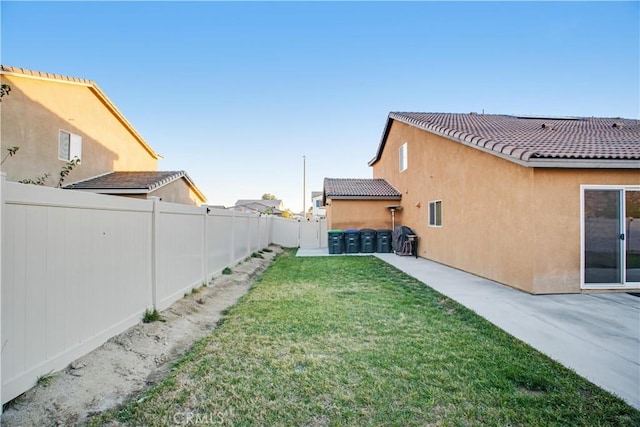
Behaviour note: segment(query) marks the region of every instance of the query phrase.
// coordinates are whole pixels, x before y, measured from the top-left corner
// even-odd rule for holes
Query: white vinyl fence
[[[326,219],[297,220],[293,220],[276,217],[273,217],[273,243],[286,247],[313,248],[325,248],[328,246],[327,223]]]
[[[300,222],[225,210],[165,203],[157,200],[143,200],[56,189],[0,181],[1,255],[0,273],[1,281],[1,369],[0,374],[2,403],[7,402],[33,386],[39,376],[65,367],[72,361],[98,347],[110,338],[140,322],[145,309],[165,309],[193,288],[207,282],[227,266],[233,266],[251,254],[273,243],[288,247],[299,246]]]

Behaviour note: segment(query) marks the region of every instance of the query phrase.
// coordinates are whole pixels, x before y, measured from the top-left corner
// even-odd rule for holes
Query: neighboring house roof
[[[153,158],[158,159],[163,158],[151,148],[151,147],[124,116],[94,81],[78,78],[55,74],[30,70],[11,66],[0,65],[0,74],[11,76],[11,75],[42,80],[54,81],[66,84],[80,85],[89,88],[94,94],[122,124]]]
[[[204,201],[206,201],[206,197],[197,187],[185,171],[118,171],[105,174],[67,185],[64,189],[82,190],[86,190],[99,193],[120,194],[147,194],[156,190],[170,183],[179,179],[185,179],[193,191]]]
[[[401,199],[401,193],[392,186],[384,179],[379,178],[375,179],[356,179],[324,178],[324,198],[337,199],[362,199],[393,200],[397,200]]]
[[[371,167],[380,159],[393,121],[398,121],[484,151],[526,166],[545,167],[576,167],[637,168],[640,157],[640,120],[615,118],[573,117],[538,117],[476,114],[390,112],[376,155],[369,163]]]
[[[321,197],[323,194],[323,192],[321,191],[312,191],[311,196],[312,199],[317,197]]]
[[[284,212],[275,207],[273,203],[270,204],[262,202],[268,202],[268,200],[254,201],[248,201],[244,200],[248,203],[237,204],[233,208],[238,208],[264,214],[267,213],[275,215],[279,215]],[[275,202],[274,200],[269,202]]]
[[[257,204],[263,205],[274,208],[278,208],[282,204],[282,200],[275,200],[255,199],[240,199],[235,204],[236,207]]]

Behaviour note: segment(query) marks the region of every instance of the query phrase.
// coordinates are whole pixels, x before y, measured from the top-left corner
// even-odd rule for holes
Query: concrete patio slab
[[[640,411],[640,298],[624,293],[545,295],[531,295],[486,279],[421,258],[398,256],[392,253],[361,254],[374,255],[470,309],[513,336],[528,344],[602,388],[618,396]],[[327,248],[314,249],[300,249],[297,256],[329,256]],[[332,256],[350,256],[344,254]]]

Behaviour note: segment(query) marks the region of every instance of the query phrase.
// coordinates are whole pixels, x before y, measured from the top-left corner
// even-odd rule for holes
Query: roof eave
[[[117,188],[80,188],[66,187],[63,189],[70,190],[83,191],[96,193],[99,194],[150,194],[151,190],[144,188],[127,189]]]
[[[334,196],[327,194],[326,197],[327,199],[338,200],[342,199],[343,200],[401,200],[401,196],[348,196],[342,195]]]
[[[153,158],[157,160],[163,159],[163,157],[154,150],[136,130],[133,126],[124,116],[100,88],[97,84],[94,83],[90,88],[101,101],[114,115]]]
[[[384,147],[386,143],[386,140],[390,131],[391,125],[393,121],[391,117],[391,113],[389,113],[385,125],[381,139],[376,153],[375,157],[368,162],[368,166],[373,166],[381,158]]]
[[[542,158],[538,158],[534,159],[530,159],[526,162],[522,162],[524,166],[542,168],[564,168],[587,169],[636,169],[640,168],[640,160],[608,159],[572,159],[560,158],[556,159]]]

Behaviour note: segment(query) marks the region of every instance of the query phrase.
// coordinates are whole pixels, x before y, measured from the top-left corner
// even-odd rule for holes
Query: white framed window
[[[399,152],[399,167],[400,173],[408,168],[407,146],[406,142],[400,147]]]
[[[63,130],[59,130],[58,143],[59,143],[58,152],[59,160],[70,161],[76,158],[80,160],[82,156],[82,137],[78,135]]]
[[[443,201],[439,200],[429,202],[429,209],[428,216],[429,214],[428,222],[429,227],[442,227],[442,202]]]

